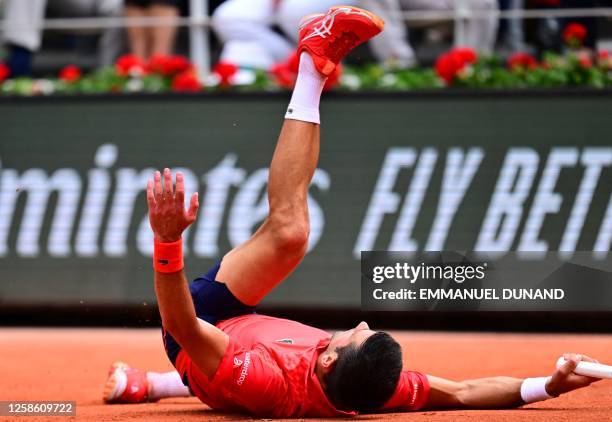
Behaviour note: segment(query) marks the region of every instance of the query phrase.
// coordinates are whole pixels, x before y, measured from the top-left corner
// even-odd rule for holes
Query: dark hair
[[[353,344],[337,349],[338,357],[334,367],[326,377],[326,392],[331,402],[340,409],[364,412],[376,410],[382,407],[392,396],[395,391],[402,369],[402,360],[401,347],[391,336],[384,332],[377,332],[371,336],[358,348]]]

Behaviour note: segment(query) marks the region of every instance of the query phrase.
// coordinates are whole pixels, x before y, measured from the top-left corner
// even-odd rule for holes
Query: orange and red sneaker
[[[320,73],[326,76],[330,75],[339,63],[352,49],[380,33],[384,27],[384,22],[381,18],[370,12],[362,9],[350,6],[336,6],[329,9],[326,14],[309,15],[301,19],[299,30],[298,55],[305,51],[310,54],[317,69]]]
[[[104,388],[103,395],[104,402],[109,403],[144,403],[148,401],[148,382],[146,372],[133,368],[122,362],[116,362],[111,365],[106,383]]]

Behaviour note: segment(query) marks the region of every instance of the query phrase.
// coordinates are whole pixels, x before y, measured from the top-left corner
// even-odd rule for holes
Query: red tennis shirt
[[[183,379],[187,379],[192,392],[203,402],[212,408],[263,416],[284,417],[326,417],[355,415],[355,412],[346,412],[336,409],[327,398],[315,373],[317,357],[325,350],[332,336],[325,331],[293,321],[256,314],[249,314],[219,322],[216,326],[229,335],[230,340],[228,348],[212,378],[207,378],[191,361],[188,355],[181,349],[176,361],[176,366]],[[429,391],[429,384],[424,374],[403,370],[394,396],[384,405],[384,410],[406,411],[419,409],[425,404]]]

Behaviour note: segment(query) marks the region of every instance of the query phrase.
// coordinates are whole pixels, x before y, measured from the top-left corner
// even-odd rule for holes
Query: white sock
[[[173,371],[165,373],[147,372],[147,379],[149,383],[149,400],[153,401],[164,398],[177,397],[187,397],[191,396],[189,389],[183,383],[180,376],[177,371]]]
[[[298,74],[293,93],[284,119],[291,119],[320,124],[319,105],[322,91],[327,78],[319,73],[316,68],[310,55],[303,51],[300,56],[300,60]]]

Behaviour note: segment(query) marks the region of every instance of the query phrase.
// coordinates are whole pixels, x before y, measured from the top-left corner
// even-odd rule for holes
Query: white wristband
[[[526,378],[523,382],[521,386],[520,392],[522,400],[526,403],[531,403],[546,400],[554,397],[548,394],[546,390],[546,384],[551,377],[539,377],[537,378]]]

